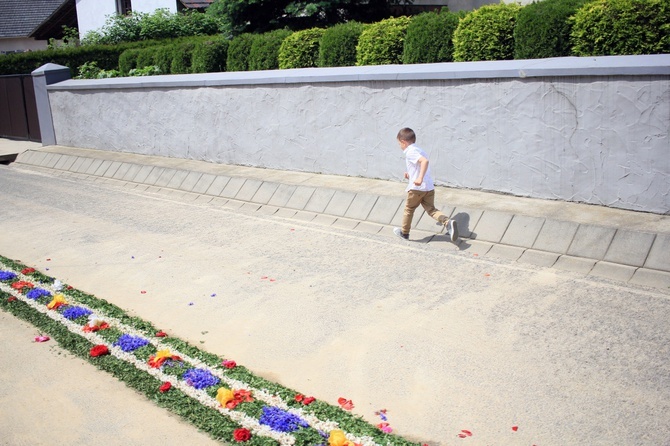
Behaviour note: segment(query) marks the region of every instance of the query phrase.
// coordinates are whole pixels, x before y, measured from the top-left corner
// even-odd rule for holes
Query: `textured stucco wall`
[[[49,87],[57,144],[71,146],[204,160],[213,162],[396,180],[401,180],[405,165],[394,137],[401,126],[410,126],[418,132],[418,142],[430,155],[433,174],[439,184],[542,198],[567,200],[667,214],[670,209],[670,76],[663,74],[618,76],[549,70],[543,76],[517,67],[515,77],[496,64],[489,78],[465,75],[461,64],[439,64],[442,71],[458,66],[461,74],[415,75],[391,76],[391,68],[353,80],[342,72],[312,71],[310,81],[284,78],[242,81],[243,73],[227,73],[215,83],[207,76],[170,77],[169,83],[144,80],[140,86],[127,79],[111,85],[98,82],[69,81]],[[319,75],[331,77],[319,83]]]

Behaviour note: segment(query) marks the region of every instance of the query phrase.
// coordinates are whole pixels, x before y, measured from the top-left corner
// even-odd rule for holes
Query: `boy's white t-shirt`
[[[430,191],[434,189],[434,185],[429,165],[424,175],[423,182],[420,186],[415,185],[414,182],[419,176],[420,172],[420,164],[417,163],[421,156],[428,160],[427,154],[420,148],[414,144],[410,144],[404,151],[406,162],[407,171],[409,178],[409,183],[406,190]]]

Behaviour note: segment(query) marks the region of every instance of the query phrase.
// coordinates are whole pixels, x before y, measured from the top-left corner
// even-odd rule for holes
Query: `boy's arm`
[[[417,163],[420,165],[420,170],[419,175],[415,181],[414,182],[415,186],[420,186],[423,182],[424,177],[426,172],[428,168],[429,163],[428,159],[422,156],[418,159]]]

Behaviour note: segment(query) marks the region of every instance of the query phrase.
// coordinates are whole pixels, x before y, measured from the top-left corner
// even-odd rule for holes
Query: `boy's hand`
[[[407,179],[409,179],[409,175],[406,171],[404,174],[404,178]]]
[[[421,178],[422,179],[418,179],[413,183],[417,186],[421,186],[422,182],[423,184],[423,179]]]

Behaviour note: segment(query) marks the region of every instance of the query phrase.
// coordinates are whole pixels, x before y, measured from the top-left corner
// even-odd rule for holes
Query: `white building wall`
[[[9,53],[18,51],[22,52],[27,50],[32,51],[43,50],[47,48],[47,40],[37,40],[33,38],[2,38],[0,41],[0,54],[5,53]]]
[[[136,12],[140,12],[152,14],[158,9],[166,9],[173,13],[177,13],[176,0],[132,0],[132,10]]]
[[[83,38],[89,31],[98,30],[103,27],[108,17],[117,13],[116,0],[76,0],[76,4],[79,34]]]
[[[76,0],[78,23],[80,37],[85,36],[89,31],[98,30],[104,26],[108,17],[117,13],[117,0]],[[154,13],[156,9],[166,9],[174,13],[177,11],[176,6],[176,0],[132,0],[131,5],[133,11],[145,13]]]

